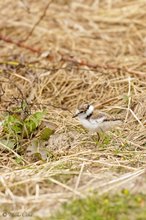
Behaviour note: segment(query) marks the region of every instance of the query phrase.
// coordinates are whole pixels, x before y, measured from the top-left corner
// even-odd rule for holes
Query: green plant
[[[145,195],[140,193],[138,194],[132,194],[126,189],[124,189],[120,194],[110,195],[102,195],[104,196],[93,195],[84,199],[76,199],[69,203],[65,203],[62,208],[63,209],[59,211],[50,218],[52,220],[57,220],[55,219],[62,220],[71,220],[69,219],[86,220],[113,220],[117,219],[121,220],[134,219],[145,219],[146,213],[145,204],[146,206],[146,199]]]
[[[31,114],[28,114],[28,110],[26,113],[26,108],[29,108],[28,107],[25,102],[21,102],[21,107],[15,107],[12,112],[5,116],[3,121],[2,130],[2,134],[0,139],[0,143],[2,143],[2,145],[7,147],[7,149],[12,148],[10,149],[14,149],[21,154],[23,151],[24,153],[23,145],[26,141],[26,139],[29,144],[28,148],[30,145],[34,145],[34,138],[35,136],[35,142],[40,143],[40,147],[42,145],[43,147],[45,140],[46,142],[53,133],[53,130],[48,127],[44,127],[43,124],[43,119],[46,115],[46,111],[38,111]],[[41,155],[43,158],[43,154],[41,151]],[[37,151],[33,153],[38,153],[38,148]],[[42,125],[41,127],[39,126]]]

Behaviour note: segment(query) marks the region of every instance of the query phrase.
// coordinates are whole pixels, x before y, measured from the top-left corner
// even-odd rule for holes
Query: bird
[[[121,125],[122,123],[122,119],[118,118],[114,118],[107,114],[102,112],[98,112],[96,115],[96,112],[94,110],[94,106],[91,104],[81,104],[83,105],[79,105],[79,106],[76,111],[76,112],[73,116],[73,118],[78,118],[78,119],[84,128],[85,128],[91,133],[95,133],[95,132],[99,134],[100,132],[104,132],[113,128]]]

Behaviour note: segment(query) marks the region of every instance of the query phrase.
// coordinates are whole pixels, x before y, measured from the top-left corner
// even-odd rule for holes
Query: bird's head
[[[83,104],[79,106],[78,107],[76,111],[75,115],[73,115],[73,118],[77,117],[81,119],[83,119],[91,116],[93,113],[94,108],[93,105],[89,104]]]

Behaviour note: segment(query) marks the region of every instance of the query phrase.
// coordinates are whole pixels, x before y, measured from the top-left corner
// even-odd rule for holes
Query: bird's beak
[[[72,117],[72,118],[76,118],[78,116],[78,112],[76,115],[75,113]]]

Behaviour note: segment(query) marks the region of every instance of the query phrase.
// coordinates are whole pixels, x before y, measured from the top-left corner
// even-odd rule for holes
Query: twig
[[[41,50],[40,49],[36,49],[24,44],[20,42],[17,42],[13,40],[12,39],[5,36],[0,35],[0,40],[4,40],[2,41],[13,44],[19,47],[25,48],[25,49],[29,50],[34,53],[41,54]]]
[[[131,69],[130,69],[126,67],[125,66],[125,70],[130,73],[134,75],[140,76],[141,77],[145,77],[146,79],[146,73],[144,72]]]
[[[4,147],[6,149],[14,154],[17,158],[21,158],[25,163],[29,163],[24,159],[12,149],[1,142],[0,141],[0,146]]]
[[[76,195],[81,196],[82,198],[82,194],[79,192],[73,189],[67,185],[64,184],[50,177],[49,176],[49,180],[54,183],[72,192]]]
[[[46,5],[46,6],[43,12],[43,13],[38,20],[34,25],[29,33],[26,37],[26,38],[20,41],[21,42],[27,41],[33,33],[35,29],[39,24],[45,16],[47,11],[49,7],[52,2],[52,0]]]
[[[106,104],[108,104],[113,101],[119,100],[123,99],[120,97],[115,97],[111,98],[99,104],[95,105],[95,108],[101,108]]]
[[[128,98],[128,102],[127,113],[125,118],[125,122],[127,122],[128,117],[130,109],[131,101],[131,77],[129,77],[128,80],[128,95],[127,93]]]
[[[76,192],[79,185],[81,177],[82,174],[84,169],[84,164],[85,166],[84,161],[81,166],[81,167],[78,178],[77,179],[75,186],[75,190]]]

